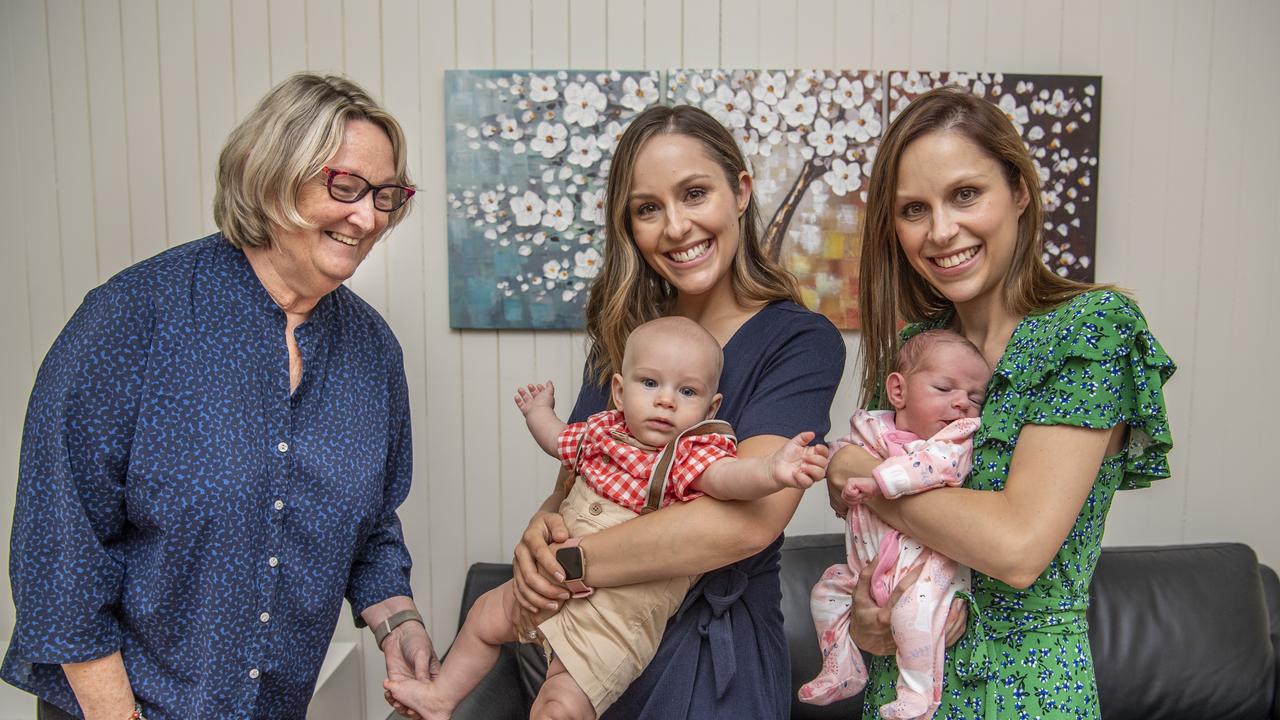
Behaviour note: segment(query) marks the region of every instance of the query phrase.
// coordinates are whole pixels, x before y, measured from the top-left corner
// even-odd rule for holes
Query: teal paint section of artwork
[[[467,70],[446,72],[445,93],[450,322],[453,328],[581,329],[587,291],[602,262],[605,177],[614,145],[627,123],[644,108],[661,101],[661,78],[657,71]]]

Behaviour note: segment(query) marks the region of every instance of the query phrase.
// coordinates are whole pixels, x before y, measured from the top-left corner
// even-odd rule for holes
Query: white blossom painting
[[[660,99],[661,85],[659,72],[581,71],[465,71],[446,72],[446,128],[450,309],[452,328],[576,329],[582,327],[586,288],[599,271],[603,241],[605,181],[614,145],[631,118]]]
[[[705,109],[733,133],[748,159],[764,224],[762,239],[766,252],[797,276],[804,302],[845,330],[861,327],[857,305],[860,239],[868,179],[883,129],[916,96],[942,84],[960,85],[1000,107],[1019,130],[1038,167],[1046,213],[1044,263],[1063,276],[1093,280],[1101,77],[899,71],[674,69],[662,75],[655,71],[448,71],[446,78],[446,112],[451,325],[458,328],[581,329],[587,291],[602,262],[605,180],[615,143],[630,119],[654,102],[693,104]]]

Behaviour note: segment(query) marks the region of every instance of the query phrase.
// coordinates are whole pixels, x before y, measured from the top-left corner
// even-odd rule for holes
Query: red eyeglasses
[[[331,197],[335,200],[345,203],[356,203],[372,190],[374,207],[378,210],[389,213],[399,209],[416,193],[416,189],[396,184],[375,185],[357,174],[324,166],[321,170],[327,175],[326,186]]]

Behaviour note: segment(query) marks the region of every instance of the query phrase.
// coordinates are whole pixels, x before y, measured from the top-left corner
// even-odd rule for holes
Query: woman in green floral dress
[[[974,444],[973,473],[964,488],[943,488],[895,501],[873,500],[872,509],[891,525],[974,569],[966,632],[948,651],[939,718],[1098,718],[1099,707],[1087,632],[1088,587],[1099,555],[1106,516],[1116,490],[1140,488],[1169,474],[1166,456],[1172,446],[1162,389],[1175,367],[1149,330],[1137,305],[1115,289],[1069,281],[1049,271],[1041,261],[1043,213],[1036,170],[1015,129],[998,108],[961,90],[944,88],[919,97],[892,123],[879,150],[868,193],[861,268],[863,400],[876,407],[880,386],[901,340],[926,328],[944,326],[958,330],[980,348],[994,370]],[[877,717],[879,706],[893,700],[897,676],[885,609],[875,607],[862,584],[855,596],[853,634],[859,647],[881,655],[870,665],[864,717]],[[876,460],[853,450],[833,457],[828,482],[834,506],[847,477],[868,475]],[[899,334],[899,317],[911,324]]]

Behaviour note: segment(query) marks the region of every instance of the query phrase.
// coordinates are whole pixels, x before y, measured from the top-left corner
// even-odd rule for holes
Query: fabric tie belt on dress
[[[956,675],[967,683],[986,683],[987,689],[984,701],[984,717],[988,720],[995,720],[998,716],[994,698],[994,684],[990,682],[992,657],[996,652],[995,643],[1018,633],[1036,633],[1056,635],[1087,635],[1088,625],[1085,609],[1062,609],[1047,600],[1028,595],[1020,597],[1023,607],[1008,609],[1024,618],[1019,622],[1005,622],[991,618],[994,596],[984,593],[980,603],[971,593],[961,593],[969,602],[970,624],[966,632],[948,653],[952,658]]]
[[[751,587],[751,577],[777,569],[777,554],[762,560],[759,555],[707,574],[692,589],[675,615],[678,619],[697,604],[697,630],[709,647],[717,699],[722,699],[738,670],[734,650],[733,623],[729,611]],[[700,598],[705,603],[697,603]]]

